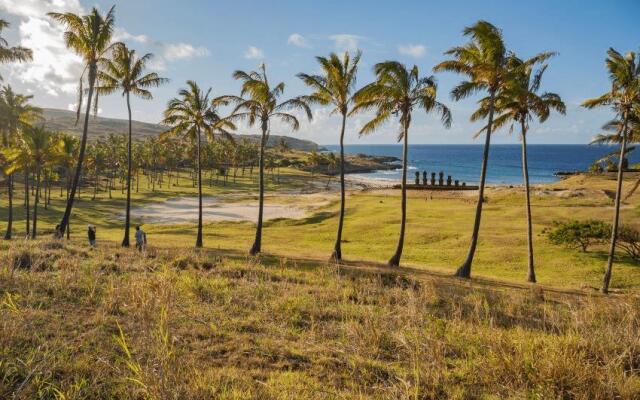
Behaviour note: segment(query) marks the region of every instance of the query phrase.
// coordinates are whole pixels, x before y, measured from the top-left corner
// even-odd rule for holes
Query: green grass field
[[[553,245],[541,233],[554,219],[597,218],[609,221],[612,214],[611,200],[601,190],[614,188],[615,181],[609,177],[589,177],[579,176],[551,185],[536,188],[532,197],[535,235],[534,244],[538,279],[541,284],[568,288],[599,287],[606,258],[605,248],[595,248],[586,253]],[[406,239],[402,261],[403,265],[435,272],[452,272],[466,255],[475,203],[475,193],[467,194],[411,192],[408,205],[409,213]],[[328,204],[314,210],[307,218],[296,220],[286,219],[267,221],[264,228],[263,249],[265,253],[292,258],[326,260],[331,253],[337,224],[338,196],[337,191],[323,191],[328,177],[311,175],[295,170],[283,168],[279,181],[269,176],[267,203],[306,207],[309,198],[293,195],[302,191],[323,193],[315,197],[328,199]],[[491,188],[487,194],[479,244],[474,266],[473,275],[515,282],[524,282],[526,274],[526,240],[522,188]],[[388,190],[350,191],[348,198],[344,235],[343,254],[347,260],[385,263],[395,249],[399,225],[399,191]],[[98,237],[100,242],[121,241],[124,196],[118,188],[111,192],[114,199],[108,199],[107,193],[99,192],[97,200],[90,200],[91,193],[84,193],[74,209],[72,224],[72,238],[84,241],[86,223],[98,226]],[[221,254],[242,256],[250,247],[255,232],[252,222],[217,222],[205,224],[205,247],[220,250]],[[145,224],[150,244],[159,247],[191,247],[195,242],[195,223],[174,225]],[[256,173],[252,177],[239,175],[235,184],[230,177],[225,187],[220,180],[210,188],[208,175],[205,179],[205,196],[214,196],[220,201],[256,201]],[[181,196],[193,196],[197,192],[184,172],[179,185],[157,187],[155,193],[148,189],[145,177],[140,181],[140,193],[133,193],[133,205],[138,206]],[[615,265],[612,287],[629,290],[640,286],[640,266],[621,256]],[[50,210],[40,209],[40,230],[49,235],[54,224],[58,222],[64,206],[64,199],[55,188]],[[639,196],[635,195],[623,206],[622,221],[636,226],[640,224]],[[18,235],[24,230],[23,209],[17,206],[15,226]],[[6,196],[0,205],[0,218],[6,220]],[[22,202],[18,188],[18,206]],[[624,185],[631,186],[632,176]]]

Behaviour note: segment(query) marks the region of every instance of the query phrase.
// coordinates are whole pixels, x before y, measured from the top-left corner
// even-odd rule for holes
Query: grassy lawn
[[[537,276],[540,283],[560,287],[599,287],[606,258],[605,247],[595,247],[587,253],[552,245],[541,232],[555,220],[574,218],[597,218],[609,221],[612,215],[611,201],[602,190],[615,188],[613,177],[587,177],[577,176],[555,184],[536,188],[532,198],[533,206]],[[435,271],[452,272],[466,255],[474,211],[475,193],[462,194],[410,192],[407,232],[402,263],[407,266]],[[522,283],[526,276],[526,238],[522,188],[492,188],[487,193],[480,238],[473,271],[475,275]],[[399,191],[385,190],[351,191],[348,198],[343,247],[343,256],[352,261],[386,262],[395,248],[399,226]],[[325,260],[331,252],[337,225],[338,193],[334,190],[324,192],[328,203],[312,212],[307,218],[298,220],[282,219],[265,222],[263,251],[280,256]],[[103,191],[93,202],[85,192],[75,208],[72,223],[72,237],[83,241],[87,222],[98,226],[98,238],[103,241],[120,241],[122,236],[121,220],[124,197],[119,190],[113,190],[111,200]],[[323,190],[327,178],[307,174],[293,169],[282,169],[279,183],[269,177],[267,202],[305,207],[306,197],[291,195],[292,192]],[[253,240],[254,228],[252,222],[217,222],[205,224],[205,247],[242,254],[248,250]],[[191,247],[195,242],[195,223],[169,226],[150,224],[145,226],[151,245],[163,247]],[[239,175],[235,184],[230,177],[225,187],[221,181],[209,188],[209,178],[205,179],[205,196],[216,196],[219,201],[256,201],[255,170],[253,177]],[[143,178],[140,193],[133,193],[133,205],[142,205],[181,196],[193,196],[197,192],[184,172],[178,186],[162,187],[151,193]],[[614,269],[612,287],[628,289],[640,286],[640,266],[621,256]],[[40,229],[50,232],[62,213],[64,202],[53,189],[53,202],[49,210],[40,209]],[[622,208],[622,222],[640,226],[639,195],[634,195]],[[24,230],[21,207],[16,207],[16,230]],[[6,196],[0,204],[0,218],[6,220]],[[625,184],[628,189],[632,182],[631,176]],[[20,196],[15,204],[22,204]]]

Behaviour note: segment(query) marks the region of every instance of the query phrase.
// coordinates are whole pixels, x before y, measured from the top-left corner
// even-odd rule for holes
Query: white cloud
[[[146,35],[140,34],[142,35],[134,35],[121,28],[116,27],[114,31],[113,38],[114,41],[134,41],[140,43],[146,43],[149,41],[149,37]]]
[[[264,54],[262,50],[254,46],[249,46],[249,47],[244,53],[244,57],[247,59],[264,59]]]
[[[329,35],[329,39],[334,41],[334,45],[337,50],[342,51],[354,51],[358,49],[358,45],[361,40],[365,39],[364,37],[356,35],[348,34],[335,34],[330,36]]]
[[[189,43],[172,43],[164,45],[164,57],[168,60],[172,61],[182,59],[188,59],[196,57],[201,57],[209,55],[210,53],[208,49],[204,47],[195,47]]]
[[[308,41],[305,37],[300,34],[296,33],[292,33],[288,38],[287,43],[299,47],[305,48],[309,48],[311,47]]]
[[[426,52],[426,48],[424,45],[416,44],[408,44],[406,45],[402,45],[398,46],[398,52],[403,55],[409,56],[415,58],[420,58],[424,56]]]
[[[82,70],[82,59],[67,49],[63,41],[63,28],[48,17],[46,13],[52,11],[60,12],[67,11],[80,13],[84,11],[78,0],[0,0],[0,8],[20,18],[19,29],[20,45],[32,49],[34,58],[32,62],[11,65],[11,76],[25,84],[30,85],[53,96],[57,96],[63,93],[75,93],[77,85],[77,81]]]

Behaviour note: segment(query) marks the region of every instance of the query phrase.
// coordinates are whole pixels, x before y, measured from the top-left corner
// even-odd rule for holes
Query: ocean
[[[471,145],[410,145],[408,161],[408,182],[415,180],[415,171],[439,172],[443,171],[446,176],[451,175],[452,179],[471,184],[477,183],[479,179],[483,146],[475,144]],[[617,149],[613,146],[565,145],[532,144],[528,146],[528,164],[531,183],[547,183],[559,180],[553,173],[560,171],[584,171],[596,160]],[[522,184],[521,148],[520,144],[498,144],[491,146],[488,165],[487,182],[493,184]],[[345,153],[393,156],[402,158],[402,144],[390,145],[345,145]],[[373,172],[364,174],[354,174],[365,177],[397,181],[401,179],[401,168],[394,170]],[[631,164],[640,162],[640,155],[632,152],[629,158]],[[324,145],[329,151],[339,151],[339,145]]]

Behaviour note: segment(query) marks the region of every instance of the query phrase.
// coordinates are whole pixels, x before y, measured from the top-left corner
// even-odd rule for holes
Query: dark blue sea
[[[410,145],[408,162],[409,168],[408,181],[413,181],[416,171],[438,172],[443,171],[445,176],[452,175],[452,179],[471,184],[479,182],[483,145]],[[559,171],[586,171],[592,162],[615,150],[616,147],[607,146],[534,144],[528,146],[528,160],[530,179],[532,183],[547,183],[559,180],[553,173]],[[488,167],[487,183],[495,184],[522,184],[521,148],[520,144],[498,144],[491,146]],[[399,143],[391,145],[349,145],[345,147],[347,153],[392,156],[402,158],[402,147]],[[386,171],[380,171],[358,175],[380,179],[399,180],[401,176],[401,169]],[[640,163],[640,152],[630,154],[630,163]],[[339,145],[325,145],[329,151],[339,151]]]

